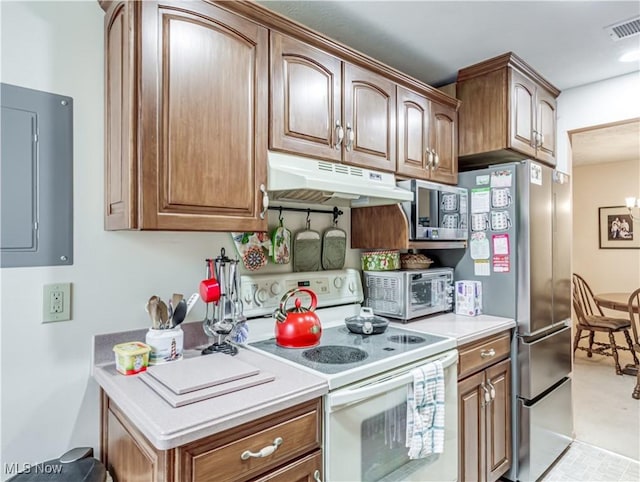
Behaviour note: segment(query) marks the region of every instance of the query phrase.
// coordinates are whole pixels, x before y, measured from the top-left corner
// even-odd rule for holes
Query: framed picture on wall
[[[640,249],[640,232],[634,232],[638,226],[634,226],[634,222],[627,208],[623,206],[614,206],[610,207],[599,207],[599,245],[600,249]]]

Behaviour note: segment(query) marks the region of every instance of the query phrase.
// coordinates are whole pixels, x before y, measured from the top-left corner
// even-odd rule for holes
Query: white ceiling
[[[625,123],[600,127],[570,133],[573,165],[596,164],[606,162],[618,162],[634,160],[640,163],[640,119]]]
[[[263,5],[435,87],[455,81],[459,69],[512,50],[555,86],[562,90],[634,72],[640,71],[640,61],[624,63],[617,61],[621,54],[634,48],[640,48],[640,35],[613,42],[604,27],[640,16],[640,1],[319,1],[283,1],[261,0]],[[600,159],[638,158],[637,139],[626,138],[639,132],[628,127],[611,127],[599,133],[595,130],[580,134],[572,141],[573,163],[593,162],[595,158],[588,153],[598,152]]]

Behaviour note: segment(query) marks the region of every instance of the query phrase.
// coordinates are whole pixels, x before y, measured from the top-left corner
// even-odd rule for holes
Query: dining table
[[[613,292],[611,293],[603,293],[594,295],[595,302],[601,307],[613,310],[628,312],[628,302],[631,292]],[[640,306],[636,303],[634,303],[633,308],[635,313],[640,313]]]
[[[600,307],[618,311],[622,311],[628,314],[629,310],[628,302],[631,292],[623,293],[625,292],[612,292],[610,293],[602,293],[594,295],[594,300]],[[639,368],[636,364],[627,364],[622,370],[623,373],[629,375],[636,376]],[[640,306],[636,301],[632,306],[633,311],[636,313],[640,313]]]

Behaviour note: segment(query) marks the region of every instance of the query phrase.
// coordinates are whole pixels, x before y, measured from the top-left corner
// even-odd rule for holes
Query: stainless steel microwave
[[[402,203],[402,207],[409,221],[411,240],[420,241],[450,241],[467,240],[468,232],[469,206],[467,189],[454,186],[450,186],[422,180],[397,181],[397,185],[414,193],[414,201]]]
[[[375,314],[399,319],[405,321],[435,313],[451,311],[453,307],[453,276],[454,270],[450,268],[435,268],[423,270],[375,271],[364,271],[365,305],[372,308]]]

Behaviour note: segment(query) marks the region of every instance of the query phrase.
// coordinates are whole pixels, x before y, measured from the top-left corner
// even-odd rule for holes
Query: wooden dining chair
[[[574,354],[577,349],[587,351],[588,357],[592,357],[593,353],[609,356],[613,356],[615,364],[616,374],[622,375],[622,370],[619,361],[618,350],[628,350],[632,352],[636,365],[638,362],[629,332],[631,324],[630,319],[616,318],[605,316],[601,308],[595,301],[593,293],[586,281],[580,275],[573,273],[573,295],[572,300],[577,319],[576,333],[574,338],[573,349]],[[618,346],[613,333],[623,332],[629,347]],[[609,343],[595,341],[595,332],[604,332],[608,333]],[[588,337],[588,347],[579,346],[579,340]],[[582,331],[588,331],[586,335],[582,336]]]
[[[637,380],[636,385],[632,393],[632,397],[635,399],[640,399],[640,367],[637,359],[634,354],[636,353],[640,354],[640,287],[630,295],[628,302],[628,308],[632,331],[633,339],[634,360],[637,370]]]

